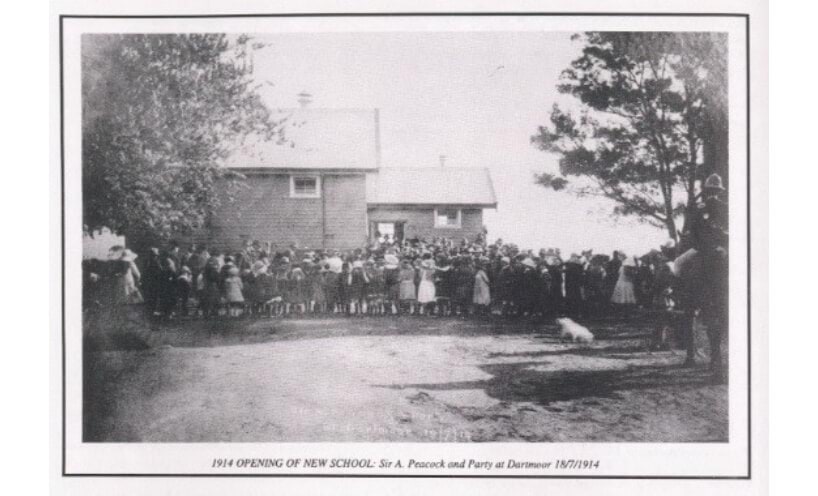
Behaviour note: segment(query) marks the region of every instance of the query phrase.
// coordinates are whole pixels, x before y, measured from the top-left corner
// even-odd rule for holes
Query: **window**
[[[320,198],[320,176],[290,176],[290,197],[295,198]]]
[[[461,229],[461,211],[458,209],[435,209],[435,227],[439,228]]]

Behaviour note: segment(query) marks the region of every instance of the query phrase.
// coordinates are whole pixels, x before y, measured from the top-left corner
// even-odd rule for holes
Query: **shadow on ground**
[[[682,368],[678,366],[655,366],[629,367],[623,370],[606,370],[584,371],[569,370],[559,371],[537,371],[536,366],[546,366],[547,362],[530,361],[505,364],[485,364],[478,368],[491,375],[491,379],[440,383],[384,385],[378,386],[393,389],[416,389],[428,391],[483,390],[489,397],[505,402],[533,402],[544,406],[557,402],[589,398],[619,398],[618,391],[679,387],[702,387],[710,384],[710,375],[703,368]]]

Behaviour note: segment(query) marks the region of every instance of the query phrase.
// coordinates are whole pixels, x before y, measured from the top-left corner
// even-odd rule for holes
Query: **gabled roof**
[[[222,164],[226,167],[240,169],[362,169],[367,170],[377,168],[379,159],[378,110],[302,108],[275,110],[272,116],[277,119],[286,119],[283,125],[284,143],[253,136],[246,138]]]
[[[497,203],[489,171],[483,168],[447,167],[419,168],[385,167],[367,175],[367,204],[437,205],[465,205],[495,208]]]

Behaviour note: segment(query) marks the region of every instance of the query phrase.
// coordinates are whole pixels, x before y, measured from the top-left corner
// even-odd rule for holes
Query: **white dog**
[[[577,343],[592,343],[594,339],[593,334],[585,327],[568,318],[557,318],[556,321],[560,326],[560,336],[563,340],[567,339]]]

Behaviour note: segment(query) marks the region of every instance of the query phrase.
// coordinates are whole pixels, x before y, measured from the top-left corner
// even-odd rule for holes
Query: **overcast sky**
[[[631,254],[646,252],[668,239],[663,230],[629,220],[611,218],[612,204],[602,199],[578,198],[566,192],[554,192],[532,183],[535,172],[557,171],[557,157],[537,150],[529,141],[539,125],[547,123],[552,104],[574,105],[571,98],[557,93],[556,85],[560,72],[578,55],[581,45],[570,40],[571,33],[321,33],[254,36],[272,44],[254,55],[255,77],[275,84],[263,90],[266,101],[273,107],[297,107],[296,94],[305,90],[313,95],[313,108],[380,108],[382,159],[383,167],[439,167],[439,155],[447,155],[446,167],[489,167],[498,199],[498,210],[486,210],[485,220],[491,240],[500,237],[528,248],[559,247],[565,253],[591,248],[600,253],[620,248]]]

